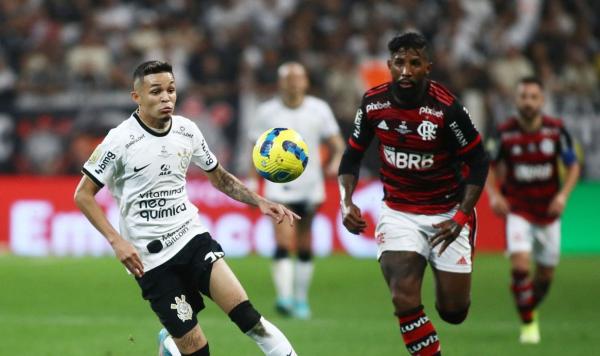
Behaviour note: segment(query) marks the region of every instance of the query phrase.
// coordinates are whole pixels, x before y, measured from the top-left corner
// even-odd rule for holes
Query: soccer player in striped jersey
[[[574,152],[572,140],[561,120],[544,115],[541,110],[544,102],[543,90],[541,81],[534,77],[525,77],[518,83],[516,98],[517,116],[509,118],[498,127],[494,136],[487,144],[492,160],[487,187],[491,207],[496,214],[506,217],[506,232],[507,246],[511,261],[512,289],[515,301],[522,323],[520,338],[521,343],[538,343],[540,339],[536,308],[547,294],[555,268],[559,261],[560,245],[560,215],[563,211],[570,193],[578,180],[580,169]],[[564,183],[561,188],[559,180],[558,162],[560,158],[567,168]],[[534,277],[530,279],[530,263],[532,252],[536,263]],[[501,191],[498,187],[499,177],[503,178]]]
[[[435,328],[425,313],[421,298],[421,286],[427,262],[432,266],[436,289],[436,309],[443,320],[458,325],[466,318],[470,304],[470,294],[472,263],[476,225],[474,207],[480,196],[488,171],[488,159],[481,142],[481,137],[471,121],[469,114],[456,97],[440,84],[428,79],[431,66],[427,51],[427,44],[422,35],[410,32],[395,37],[387,44],[391,55],[388,64],[392,81],[368,90],[356,115],[354,128],[341,162],[338,177],[344,226],[351,232],[359,235],[367,226],[359,207],[352,202],[352,195],[357,183],[360,164],[364,153],[373,138],[377,137],[379,154],[383,164],[379,175],[385,189],[381,215],[375,230],[380,265],[392,296],[392,301],[405,345],[411,355],[441,355],[441,347]]]

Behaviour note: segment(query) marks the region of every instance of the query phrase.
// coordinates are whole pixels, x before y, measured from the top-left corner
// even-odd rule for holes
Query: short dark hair
[[[518,84],[535,84],[539,86],[541,90],[542,88],[543,90],[543,84],[540,78],[535,76],[524,76],[526,77],[522,77],[519,81]]]
[[[419,33],[415,32],[406,32],[397,35],[388,42],[388,48],[391,54],[392,54],[403,48],[407,49],[424,50],[427,55],[427,41],[423,35]]]
[[[152,74],[162,73],[167,72],[173,75],[172,66],[170,63],[163,61],[154,60],[150,61],[147,61],[140,64],[135,70],[133,74],[133,78],[134,82],[139,79],[139,80],[143,80],[143,77]]]

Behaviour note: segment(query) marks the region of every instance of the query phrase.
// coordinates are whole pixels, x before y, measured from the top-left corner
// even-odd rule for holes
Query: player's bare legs
[[[452,324],[460,324],[466,319],[470,305],[471,273],[458,273],[443,271],[432,268],[434,274],[436,291],[436,307],[441,318],[445,321]]]
[[[311,229],[315,213],[312,211],[304,214],[301,220],[296,223],[297,251],[297,259],[294,268],[294,316],[303,319],[310,319],[311,313],[308,302],[308,293],[312,278],[314,269],[312,249],[312,234]]]
[[[204,334],[199,325],[196,325],[195,327],[180,338],[172,337],[180,353],[184,355],[188,355],[196,353],[201,350],[205,350],[204,354],[208,355],[208,342]]]
[[[394,306],[395,314],[398,318],[403,339],[408,351],[412,355],[428,356],[441,355],[438,336],[433,325],[424,312],[421,300],[421,290],[424,271],[427,263],[424,257],[415,252],[405,251],[386,251],[381,254],[380,264],[383,274],[392,295],[392,302]]]
[[[290,252],[294,247],[293,245],[296,232],[296,227],[288,224],[279,224],[273,222],[276,242],[276,249],[273,257],[272,270],[272,276],[274,283],[276,294],[276,308],[279,313],[287,316],[291,315],[293,308],[293,282],[294,270],[292,260],[290,256]]]
[[[228,314],[230,318],[240,329],[244,333],[254,340],[265,355],[274,356],[283,356],[296,355],[290,343],[280,330],[263,317],[254,308],[248,299],[246,292],[237,278],[223,259],[220,259],[213,263],[209,286],[210,296],[223,311]]]

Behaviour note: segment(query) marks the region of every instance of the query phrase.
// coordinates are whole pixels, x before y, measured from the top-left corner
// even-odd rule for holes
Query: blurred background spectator
[[[600,71],[600,2],[592,0],[304,0],[175,0],[171,1],[139,0],[20,0],[0,2],[0,147],[0,173],[49,175],[78,173],[82,164],[107,130],[126,118],[135,108],[129,97],[132,71],[139,62],[150,59],[168,60],[174,65],[179,97],[178,112],[197,122],[223,163],[235,173],[245,173],[250,162],[250,149],[243,139],[257,104],[275,93],[278,64],[288,60],[297,60],[306,65],[311,76],[311,91],[330,102],[345,134],[349,132],[362,93],[370,86],[387,80],[387,41],[396,33],[413,29],[421,31],[432,44],[433,77],[461,96],[482,131],[487,132],[499,121],[513,113],[512,98],[515,83],[522,75],[537,74],[543,79],[547,93],[546,113],[562,117],[586,153],[585,177],[600,179],[600,144],[592,139],[600,134],[600,92],[598,86]],[[377,167],[365,166],[365,174],[376,174]]]

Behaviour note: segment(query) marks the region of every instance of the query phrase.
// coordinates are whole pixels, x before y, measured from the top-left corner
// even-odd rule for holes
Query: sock
[[[296,262],[294,270],[294,297],[296,301],[301,302],[307,302],[308,298],[308,293],[309,289],[312,279],[314,269],[314,265],[312,261],[312,255],[310,252],[308,253],[299,252],[298,256],[298,260]]]
[[[424,312],[422,304],[419,307],[401,315],[398,318],[403,339],[407,349],[412,356],[441,356],[441,349],[439,339],[436,331],[432,323]]]
[[[533,280],[533,297],[534,301],[533,305],[535,309],[542,301],[545,297],[549,289],[550,285],[550,281]]]
[[[293,293],[293,265],[292,260],[288,257],[283,258],[277,258],[273,261],[272,270],[272,274],[275,287],[276,293],[278,299],[287,300],[291,300]]]
[[[533,285],[528,275],[528,272],[513,270],[512,273],[512,286],[511,286],[515,302],[522,322],[526,324],[531,323],[533,315],[532,316],[535,305],[533,290]]]
[[[181,356],[181,354],[176,345],[171,335],[169,335],[164,339],[163,344],[163,345],[167,351],[169,351],[172,355],[173,356]]]
[[[297,355],[293,348],[283,333],[275,326],[263,317],[261,317],[259,322],[250,330],[245,334],[255,341],[264,354],[270,356],[297,356]]]

